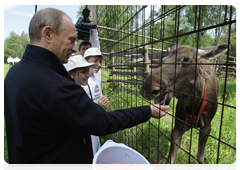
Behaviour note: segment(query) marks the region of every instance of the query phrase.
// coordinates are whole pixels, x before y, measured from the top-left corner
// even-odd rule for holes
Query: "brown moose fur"
[[[186,123],[186,117],[185,110],[189,113],[198,116],[204,93],[204,84],[206,79],[207,92],[206,106],[198,122],[196,127],[200,127],[198,146],[197,158],[200,163],[204,163],[204,153],[205,147],[208,137],[206,134],[210,134],[211,128],[211,122],[217,110],[217,104],[216,104],[219,88],[219,84],[210,60],[212,60],[221,57],[228,49],[228,45],[224,44],[222,45],[198,49],[198,54],[196,49],[187,45],[178,46],[176,50],[176,45],[172,47],[170,54],[164,58],[163,58],[161,63],[159,63],[161,67],[154,70],[148,75],[140,90],[140,94],[145,98],[149,100],[155,99],[155,103],[161,103],[168,105],[172,97],[176,97],[178,100],[176,108],[175,121],[175,126],[172,132],[171,139],[171,145],[169,154],[166,163],[173,163],[176,155],[179,149],[177,145],[181,145],[183,134],[193,126],[196,126],[190,122]],[[198,56],[196,59],[196,53]]]

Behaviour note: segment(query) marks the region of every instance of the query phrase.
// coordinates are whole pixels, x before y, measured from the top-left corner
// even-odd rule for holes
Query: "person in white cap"
[[[94,63],[98,65],[97,67],[91,68],[90,69],[90,74],[89,83],[88,83],[90,87],[90,91],[89,92],[89,88],[85,86],[82,86],[88,95],[92,94],[93,98],[93,101],[96,103],[98,103],[99,99],[103,98],[106,99],[107,102],[106,105],[108,104],[108,100],[106,96],[103,96],[101,86],[101,79],[96,75],[100,69],[101,67],[101,63],[102,59],[105,59],[105,55],[104,57],[98,48],[90,48],[86,50],[84,54],[84,58],[86,59],[88,63]]]
[[[89,48],[85,51],[84,56],[84,57],[88,62],[89,63],[94,63],[98,64],[98,67],[94,68],[94,72],[96,75],[101,68],[101,63],[103,58],[104,60],[106,59],[104,55],[103,56],[101,52],[98,48],[92,47],[90,48]]]
[[[98,66],[97,64],[93,63],[89,63],[80,55],[76,55],[74,56],[73,56],[68,59],[68,63],[64,64],[64,66],[69,73],[72,78],[74,79],[75,83],[81,86],[85,86],[89,88],[88,89],[90,88],[88,84],[88,80],[91,74],[92,76],[93,72],[94,71],[89,71],[94,69],[93,68]],[[91,135],[93,154],[94,155],[95,155],[101,145],[100,146],[100,141],[98,136]],[[107,104],[109,102],[107,98],[103,96],[101,99],[99,99],[97,104],[104,108]],[[91,92],[90,90],[90,98],[93,99]]]
[[[93,63],[89,63],[80,55],[76,55],[74,56],[73,56],[68,59],[68,63],[64,64],[64,66],[69,73],[72,79],[73,78],[75,82],[76,83],[79,85],[88,85],[88,78],[90,77],[89,70],[90,67],[95,67],[98,65]]]
[[[85,86],[89,89],[88,81],[90,76],[94,74],[93,73],[94,68],[98,66],[97,64],[93,63],[89,63],[80,55],[76,55],[69,58],[68,63],[64,64],[64,66],[69,73],[70,75],[78,85],[85,87]],[[99,102],[94,102],[104,108],[107,104],[109,102],[107,98],[103,96],[97,100]],[[93,97],[90,90],[90,94],[89,97],[94,101]]]

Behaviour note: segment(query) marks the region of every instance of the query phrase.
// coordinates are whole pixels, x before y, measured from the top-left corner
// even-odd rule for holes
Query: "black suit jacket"
[[[30,163],[35,164],[43,163],[72,164],[91,164],[93,158],[90,134],[100,136],[116,132],[123,129],[134,126],[140,123],[147,121],[151,115],[149,106],[145,106],[110,112],[107,112],[89,98],[83,89],[73,81],[57,56],[51,52],[38,46],[28,45],[22,60],[10,69],[4,81],[4,111],[6,127],[9,163],[26,164]]]

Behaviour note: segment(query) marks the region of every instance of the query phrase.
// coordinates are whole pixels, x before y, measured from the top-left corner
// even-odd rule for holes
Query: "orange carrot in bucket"
[[[130,158],[128,154],[125,154],[125,157],[127,155],[129,159],[129,161],[127,165],[126,166],[122,163],[106,163],[103,165],[103,169],[110,170],[127,170],[131,163]],[[130,168],[129,170],[131,170]]]

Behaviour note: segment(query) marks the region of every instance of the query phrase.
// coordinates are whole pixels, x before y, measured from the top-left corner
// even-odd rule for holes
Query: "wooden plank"
[[[139,59],[139,58],[143,58],[143,54],[138,54],[140,55],[135,55],[129,56],[134,59],[134,58]]]
[[[121,30],[108,27],[104,26],[97,25],[98,28],[111,30],[114,31],[125,33],[131,35],[142,37],[146,37],[146,38],[155,40],[159,40],[159,39],[147,36],[143,36],[142,34],[138,34],[131,32],[129,32]],[[174,45],[175,43],[170,42],[166,41],[163,42],[166,43]]]
[[[109,73],[117,75],[133,76],[142,76],[146,77],[148,74],[148,72],[133,72],[119,71],[112,71]]]
[[[156,64],[146,63],[138,62],[140,63],[119,63],[113,64],[115,65],[110,64],[106,67],[110,68],[115,67],[115,68],[118,67],[127,66],[129,67],[125,69],[130,69],[134,67],[146,67],[144,66],[149,65],[149,67],[156,68],[156,67],[160,67],[160,64]]]
[[[107,82],[119,82],[131,84],[142,85],[142,81],[134,80],[126,80],[112,79],[108,79]]]
[[[112,55],[117,56],[123,56],[135,58],[141,58],[143,57],[143,53],[141,53],[142,51],[137,52],[137,50],[131,51],[133,52],[132,54],[130,50],[129,53],[127,51],[123,52],[116,53],[112,54],[109,54],[110,57],[110,55],[114,56]],[[162,53],[151,53],[147,54],[149,55],[149,59],[160,59],[169,55],[169,52],[166,52]],[[135,54],[140,54],[138,55]]]
[[[140,44],[135,44],[122,41],[110,39],[101,37],[98,37],[99,39],[100,40],[113,42],[118,43],[130,45],[136,46],[140,46]]]
[[[156,64],[150,64],[149,67],[153,68],[157,68],[161,66],[162,65]]]
[[[126,70],[132,70],[134,68],[132,67],[117,67],[114,69],[119,70],[117,69],[121,70],[125,69]]]
[[[159,59],[160,61],[160,59],[169,55],[169,52],[166,52],[162,53],[148,53],[150,61],[152,59]]]
[[[128,89],[123,87],[117,87],[116,89],[120,91],[131,93],[137,96],[141,96],[140,92],[135,90]]]
[[[129,66],[125,66],[115,67],[115,66],[114,64],[115,69],[132,69],[134,68],[130,66],[129,68]],[[112,69],[113,67],[113,65],[112,65],[105,66],[109,69]]]
[[[109,64],[108,67],[117,67],[121,66],[119,67],[124,66],[128,66],[131,67],[129,66],[133,67],[138,66],[136,67],[140,66],[139,67],[141,66],[144,67],[148,64],[146,63],[116,63],[114,64]]]
[[[110,54],[110,56],[122,56],[129,55],[127,56],[134,54],[139,54],[140,53],[141,54],[146,52],[146,49],[136,49],[138,50],[134,50],[128,51],[126,50],[115,53]]]
[[[108,53],[104,53],[103,51],[103,55],[109,56],[112,55],[119,56],[123,56],[135,58],[142,58],[144,53],[141,52],[145,52],[141,49],[137,50],[139,51],[135,50],[134,50],[132,54],[130,50],[129,53],[126,51],[123,52],[123,51],[116,53],[112,54]],[[169,55],[170,52],[163,52],[159,53],[149,53],[150,59],[161,59],[161,58],[166,56]]]
[[[112,70],[115,71],[115,66],[114,68],[115,62],[115,57],[114,56],[110,57],[112,58],[111,61],[112,59],[113,66]],[[111,50],[111,54],[114,53],[114,50]],[[115,79],[115,76],[113,74],[112,78]]]
[[[144,60],[143,61],[147,63],[152,63],[151,62],[149,58],[149,54],[148,50],[149,52],[148,45],[146,45],[143,47],[147,50],[146,51],[144,54]],[[150,72],[150,69],[149,64],[147,64],[145,68],[147,72]],[[145,45],[147,41],[145,37],[144,41]]]

